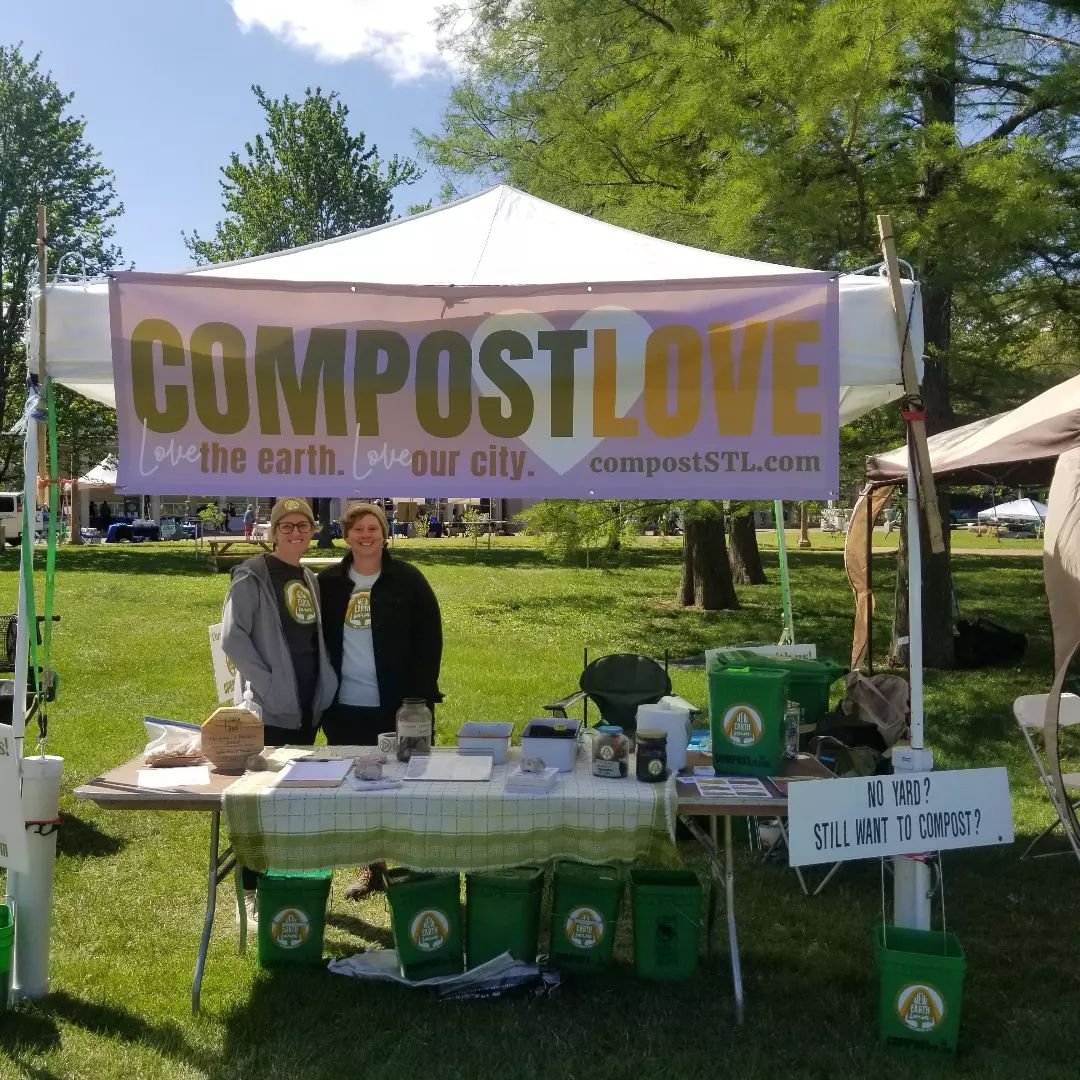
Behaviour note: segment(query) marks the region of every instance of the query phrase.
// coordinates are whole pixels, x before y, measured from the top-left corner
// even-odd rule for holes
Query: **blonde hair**
[[[372,516],[376,518],[383,533],[384,541],[388,538],[388,523],[385,514],[381,508],[374,504],[368,503],[351,503],[347,507],[342,517],[342,527],[343,535],[348,533],[358,520],[366,516]]]

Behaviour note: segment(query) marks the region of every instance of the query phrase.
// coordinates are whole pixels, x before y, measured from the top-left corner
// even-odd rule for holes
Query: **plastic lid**
[[[623,729],[621,726],[613,725],[598,725],[596,729],[598,732],[607,735],[619,735],[623,733]]]

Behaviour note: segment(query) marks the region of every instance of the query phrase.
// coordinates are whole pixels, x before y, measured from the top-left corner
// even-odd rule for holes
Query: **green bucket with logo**
[[[258,962],[263,967],[290,964],[316,964],[322,961],[326,910],[332,879],[332,871],[328,869],[305,871],[270,870],[259,877],[257,894],[258,916]]]
[[[0,903],[0,1012],[4,1011],[7,1007],[10,995],[14,954],[14,917],[12,907],[7,903]]]
[[[544,879],[543,866],[528,865],[500,871],[466,874],[466,948],[467,968],[471,969],[508,951],[515,959],[528,963],[535,962]]]
[[[683,980],[691,978],[697,972],[701,921],[702,886],[697,876],[693,871],[673,871],[654,869],[633,869],[629,875],[633,916],[634,960],[636,973],[642,978],[660,980]]]
[[[611,865],[595,865],[559,860],[554,866],[549,948],[552,965],[562,969],[589,972],[601,970],[609,964],[612,956],[620,908],[626,880],[621,869]]]
[[[411,980],[420,980],[436,976],[458,974],[463,970],[463,949],[459,875],[440,875],[414,872],[403,868],[393,868],[385,874],[392,930],[402,976]]]
[[[708,673],[709,707],[714,769],[720,775],[746,775],[766,777],[778,774],[784,757],[786,731],[784,718],[788,694],[789,675],[786,671],[746,667],[718,667]]]
[[[903,1039],[952,1050],[956,1048],[959,1031],[966,958],[960,942],[953,934],[943,931],[927,931],[879,925],[876,932],[876,953],[879,972],[879,1035],[882,1040]]]

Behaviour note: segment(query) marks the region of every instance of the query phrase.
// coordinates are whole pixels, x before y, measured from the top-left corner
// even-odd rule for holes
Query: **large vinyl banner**
[[[838,487],[838,285],[835,276],[811,272],[777,277],[625,284],[458,288],[267,282],[185,275],[116,274],[110,291],[119,445],[119,486],[132,493],[454,497],[491,492],[501,497],[826,498]]]

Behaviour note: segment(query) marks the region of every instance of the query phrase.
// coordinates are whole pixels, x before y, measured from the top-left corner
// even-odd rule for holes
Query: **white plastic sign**
[[[13,728],[9,725],[0,725],[0,865],[11,871],[25,872],[28,868],[27,842],[22,803],[19,762]]]
[[[789,786],[789,862],[796,866],[1011,843],[1013,839],[1012,811],[1006,768],[980,769],[900,774],[859,778],[791,782]]]
[[[224,652],[222,645],[223,624],[219,623],[212,625],[208,628],[212,661],[219,704],[235,701],[234,695],[236,676],[236,669]]]

